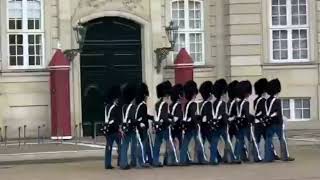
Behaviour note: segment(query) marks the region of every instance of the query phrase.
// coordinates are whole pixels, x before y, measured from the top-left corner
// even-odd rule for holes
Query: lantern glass
[[[79,45],[80,49],[82,48],[84,43],[87,30],[87,28],[81,24],[80,23],[75,27],[73,29],[75,32],[76,40]]]
[[[173,21],[171,21],[168,27],[165,28],[168,39],[171,45],[171,48],[174,48],[178,34],[177,32],[178,30],[178,26],[175,26]]]

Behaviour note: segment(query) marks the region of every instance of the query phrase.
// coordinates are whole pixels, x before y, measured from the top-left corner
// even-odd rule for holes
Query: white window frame
[[[272,0],[270,0],[268,4],[269,6],[269,46],[270,50],[269,53],[270,57],[270,61],[273,63],[292,63],[305,62],[309,62],[311,58],[310,55],[311,55],[310,50],[311,50],[310,45],[310,26],[309,15],[310,17],[309,10],[309,2],[310,1],[306,0],[306,25],[292,25],[292,13],[291,15],[292,9],[291,0],[286,0],[286,9],[287,9],[286,13],[287,25],[273,25],[272,22]],[[307,30],[307,49],[308,53],[307,54],[308,58],[306,59],[293,59],[292,54],[293,54],[292,41],[292,30],[303,30],[303,29]],[[281,59],[276,61],[273,57],[273,30],[286,30],[287,32],[287,38],[288,48],[287,46],[288,54],[288,58],[287,60]]]
[[[282,98],[281,102],[281,107],[283,107],[283,102],[282,100],[289,100],[290,119],[286,119],[290,122],[308,121],[312,120],[311,119],[311,98],[309,97],[303,97],[301,98]],[[295,100],[309,100],[310,107],[309,108],[310,114],[310,118],[306,118],[298,119],[295,117],[295,109],[296,111],[295,104]],[[283,108],[282,109],[282,114],[283,112]],[[304,108],[302,109],[306,109],[308,108]],[[284,114],[283,116],[285,117]]]
[[[40,16],[41,14],[40,21],[40,28],[38,29],[33,29],[29,30],[28,27],[27,10],[28,12],[27,0],[22,0],[22,29],[9,29],[9,0],[5,0],[7,4],[6,12],[7,14],[6,22],[7,28],[7,40],[8,54],[7,61],[8,65],[8,69],[13,70],[18,69],[16,70],[23,69],[41,69],[45,67],[45,53],[44,32],[44,5],[45,1],[44,0],[40,0],[40,9],[41,11]],[[9,36],[12,35],[23,35],[23,64],[22,66],[18,65],[10,65],[10,50],[9,45],[10,47],[10,42]],[[29,46],[28,39],[28,35],[41,35],[41,48],[42,52],[41,65],[29,65],[29,54],[28,50]]]
[[[205,63],[205,48],[204,25],[204,1],[202,0],[171,0],[170,3],[170,18],[171,20],[173,16],[172,12],[172,4],[175,2],[184,1],[184,23],[185,27],[184,29],[180,29],[180,27],[178,31],[177,42],[179,38],[179,34],[185,34],[185,48],[191,57],[190,52],[190,34],[194,34],[193,33],[197,34],[201,34],[202,38],[202,57],[201,61],[197,62],[193,62],[194,65],[204,65]],[[199,2],[201,6],[201,28],[193,29],[190,28],[189,23],[189,1]],[[175,57],[173,52],[172,55],[172,61],[174,64]]]

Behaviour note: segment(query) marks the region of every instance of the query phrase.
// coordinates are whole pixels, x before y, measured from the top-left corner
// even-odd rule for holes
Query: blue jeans
[[[274,124],[267,128],[266,133],[265,153],[265,159],[263,159],[267,162],[271,162],[274,160],[273,149],[272,150],[273,138],[274,134],[276,134],[277,135],[280,142],[281,153],[281,157],[284,161],[285,160],[289,158],[289,154],[287,144],[285,135],[284,128],[282,124],[278,125],[279,124]]]
[[[137,155],[136,157],[137,147],[137,142],[136,133],[133,131],[131,132],[126,133],[122,139],[121,149],[120,154],[120,168],[126,168],[124,167],[128,166],[128,153],[129,145],[131,145],[131,160],[130,164],[131,166],[135,166],[137,165],[136,163]]]
[[[120,138],[118,134],[119,133],[113,133],[111,134],[107,136],[106,135],[106,140],[105,157],[105,168],[113,166],[112,165],[112,150],[114,142],[116,142],[118,150],[118,162],[119,164],[120,152]]]
[[[188,162],[188,150],[190,142],[192,138],[195,140],[195,145],[197,150],[197,155],[199,163],[206,163],[207,161],[201,135],[198,130],[190,130],[185,132],[183,140],[180,154],[180,163],[183,164],[187,164]]]
[[[178,162],[177,154],[176,151],[172,138],[171,129],[169,128],[166,129],[156,133],[155,138],[155,140],[153,150],[153,165],[156,166],[160,165],[160,149],[163,142],[164,141],[165,141],[170,144],[170,149],[168,153],[167,163],[170,164],[177,164]]]
[[[237,141],[235,147],[235,155],[238,160],[247,160],[251,155],[253,156],[253,160],[256,161],[261,160],[260,153],[259,153],[257,144],[253,133],[253,129],[250,127],[243,127],[245,128],[240,128],[237,137]],[[244,147],[246,146],[245,139],[249,142],[250,148],[249,147],[249,152],[246,152]]]

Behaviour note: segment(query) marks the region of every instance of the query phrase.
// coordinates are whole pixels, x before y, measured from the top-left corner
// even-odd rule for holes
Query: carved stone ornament
[[[106,3],[117,2],[121,1],[123,7],[130,11],[132,11],[137,8],[144,9],[142,4],[142,0],[80,0],[80,2],[79,6],[82,7],[87,7],[98,8],[105,5]]]

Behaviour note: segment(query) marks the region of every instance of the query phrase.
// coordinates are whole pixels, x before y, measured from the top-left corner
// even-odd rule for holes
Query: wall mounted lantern
[[[169,26],[165,27],[166,34],[171,46],[170,47],[166,47],[158,48],[155,50],[154,51],[156,55],[156,57],[157,63],[155,68],[156,68],[158,73],[160,73],[161,69],[161,67],[162,61],[166,59],[170,51],[174,51],[175,46],[177,37],[178,35],[177,31],[179,30],[178,26],[175,26],[173,21],[170,21]]]

